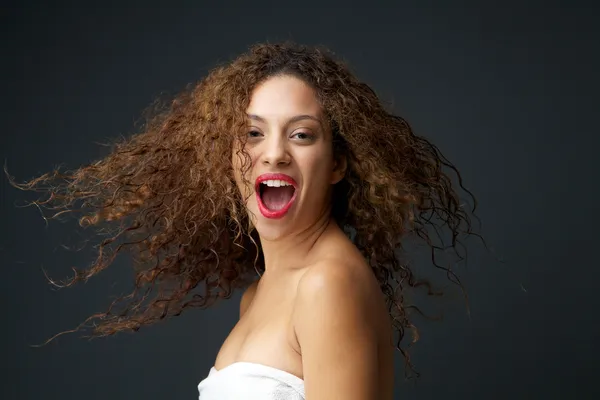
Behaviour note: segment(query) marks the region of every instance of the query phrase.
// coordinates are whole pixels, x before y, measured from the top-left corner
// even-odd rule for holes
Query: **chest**
[[[302,366],[293,326],[291,322],[296,296],[296,291],[293,285],[279,286],[271,286],[263,285],[257,291],[250,305],[247,310],[234,327],[224,342],[217,356],[215,366],[217,370],[237,362],[251,362],[271,366],[291,373],[302,378]]]

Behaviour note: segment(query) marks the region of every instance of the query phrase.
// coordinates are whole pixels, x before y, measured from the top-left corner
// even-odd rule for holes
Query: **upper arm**
[[[254,295],[256,291],[258,283],[258,281],[254,281],[247,289],[246,288],[242,296],[240,303],[240,318],[242,317],[251,303],[254,297]]]
[[[364,280],[360,279],[342,265],[315,269],[307,272],[300,281],[294,313],[294,327],[301,350],[305,387],[308,399],[313,400],[339,398],[351,400],[364,400],[378,398],[378,374],[377,337],[371,311],[369,312],[368,290],[364,289]]]

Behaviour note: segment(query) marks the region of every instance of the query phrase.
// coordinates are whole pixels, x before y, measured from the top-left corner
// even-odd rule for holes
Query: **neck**
[[[277,240],[268,240],[261,238],[261,245],[264,256],[265,264],[265,273],[278,271],[295,269],[311,263],[311,256],[316,253],[316,243],[325,236],[339,229],[336,223],[328,213],[302,231]]]

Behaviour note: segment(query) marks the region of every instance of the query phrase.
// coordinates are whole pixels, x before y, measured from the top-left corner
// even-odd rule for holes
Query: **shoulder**
[[[298,294],[301,300],[308,300],[315,294],[327,295],[333,299],[335,294],[342,294],[349,290],[356,292],[365,292],[365,287],[360,281],[361,276],[367,275],[365,269],[355,261],[350,262],[342,260],[332,259],[330,260],[322,261],[312,266],[307,270],[299,281],[298,286]]]
[[[242,295],[240,303],[240,318],[242,317],[251,303],[254,297],[258,284],[259,280],[255,281],[247,287]]]
[[[302,358],[303,370],[307,393],[307,398],[322,399],[332,398],[342,394],[344,398],[366,399],[376,397],[379,371],[378,356],[378,340],[376,302],[381,296],[373,296],[373,278],[369,279],[367,266],[347,264],[343,261],[328,261],[312,267],[299,280],[293,316],[293,325]]]
[[[340,260],[327,260],[310,267],[299,281],[296,300],[297,322],[302,323],[302,318],[310,316],[304,312],[317,307],[323,311],[330,311],[348,316],[361,317],[361,321],[366,324],[369,320],[369,310],[373,304],[373,297],[378,289],[377,285],[373,286],[372,277],[366,266],[357,263]]]

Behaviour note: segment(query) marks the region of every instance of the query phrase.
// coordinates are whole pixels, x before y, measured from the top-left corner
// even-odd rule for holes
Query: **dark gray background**
[[[12,174],[22,181],[61,164],[72,168],[100,157],[106,151],[96,144],[131,132],[143,109],[161,93],[177,93],[186,83],[201,79],[214,64],[230,60],[256,41],[289,39],[308,44],[326,44],[349,63],[360,78],[370,84],[395,111],[409,120],[417,133],[432,139],[461,170],[467,185],[478,196],[485,237],[505,261],[502,265],[473,241],[469,268],[462,273],[470,295],[471,319],[467,315],[459,293],[453,290],[443,303],[444,322],[420,322],[422,338],[413,351],[413,359],[422,376],[416,384],[404,382],[399,367],[395,398],[527,399],[598,398],[599,347],[598,300],[598,230],[597,119],[600,65],[598,55],[598,12],[590,2],[514,2],[400,1],[391,6],[353,6],[345,2],[283,3],[182,2],[64,3],[17,1],[3,4],[0,22],[2,32],[0,154]],[[14,207],[32,198],[8,186],[4,175],[0,181],[0,237],[2,330],[0,399],[191,399],[197,396],[196,385],[207,373],[221,343],[236,320],[239,295],[207,311],[191,310],[182,316],[141,331],[89,342],[71,334],[43,348],[29,348],[59,331],[72,328],[93,312],[104,310],[113,294],[129,279],[127,260],[119,260],[112,269],[86,284],[56,292],[45,282],[41,266],[55,277],[66,277],[71,265],[86,266],[94,253],[64,251],[59,245],[77,240],[72,224],[51,223],[47,228],[36,209]],[[419,263],[421,272],[429,266]]]

